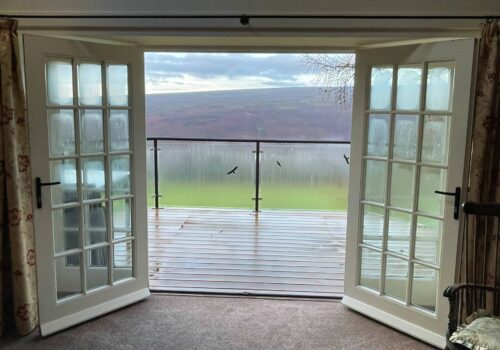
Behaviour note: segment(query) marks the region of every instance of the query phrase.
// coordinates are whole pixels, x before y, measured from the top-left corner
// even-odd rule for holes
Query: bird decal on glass
[[[343,156],[345,160],[347,165],[349,165],[349,158],[351,157],[348,157],[344,154]]]
[[[238,168],[238,166],[235,167],[231,170],[228,172],[227,171],[227,175],[235,174],[235,173]]]

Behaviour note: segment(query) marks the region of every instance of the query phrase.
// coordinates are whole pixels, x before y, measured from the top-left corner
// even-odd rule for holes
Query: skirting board
[[[104,314],[134,303],[144,299],[151,295],[148,288],[146,288],[132,293],[109,301],[78,312],[74,314],[66,316],[56,320],[45,323],[40,325],[40,332],[42,337],[46,336],[64,329],[86,321]]]
[[[415,325],[403,319],[394,316],[369,305],[347,296],[344,296],[341,303],[358,312],[374,319],[391,327],[408,334],[423,341],[442,349],[446,346],[446,340],[444,336]]]

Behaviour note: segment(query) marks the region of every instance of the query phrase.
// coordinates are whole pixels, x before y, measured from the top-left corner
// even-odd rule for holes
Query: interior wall
[[[89,15],[189,15],[294,15],[401,16],[477,16],[482,17],[500,15],[500,1],[494,0],[419,0],[334,0],[180,0],[159,1],[155,0],[88,0],[84,1],[52,0],[1,0],[0,15],[72,15],[76,16]],[[415,37],[415,32],[428,37],[468,37],[477,35],[479,24],[485,19],[371,19],[263,19],[251,18],[249,26],[242,26],[237,18],[169,19],[30,19],[20,19],[19,28],[25,30],[91,30],[115,30],[144,36],[151,33],[164,36],[170,33],[186,35],[220,36],[231,32],[231,36],[266,35],[277,33],[281,36],[316,36],[320,35],[337,36],[386,36]]]
[[[41,0],[37,1],[27,0],[2,0],[1,12],[5,14],[13,13],[22,14],[127,14],[232,14],[282,14],[355,15],[445,15],[449,16],[460,15],[471,16],[500,15],[500,2],[496,0],[418,0],[382,0],[378,1],[368,0],[263,0],[171,0],[167,1],[149,0],[103,0],[70,1],[66,0]]]

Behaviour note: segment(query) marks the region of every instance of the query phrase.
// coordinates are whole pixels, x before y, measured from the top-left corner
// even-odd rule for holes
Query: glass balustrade
[[[149,207],[155,207],[155,185],[157,181],[158,206],[230,208],[261,209],[330,210],[347,211],[348,164],[350,147],[349,143],[320,142],[308,143],[281,141],[252,141],[174,140],[150,139],[148,143],[147,170],[148,179]]]

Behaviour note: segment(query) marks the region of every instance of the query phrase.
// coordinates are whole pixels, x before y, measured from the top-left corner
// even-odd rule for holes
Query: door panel
[[[144,298],[149,295],[147,273],[147,226],[146,222],[145,141],[143,57],[141,49],[31,36],[24,36],[31,152],[33,156],[33,174],[43,183],[56,183],[41,187],[41,207],[34,212],[35,223],[41,332],[46,335],[116,308]]]
[[[454,199],[435,193],[436,190],[452,192],[463,184],[474,44],[473,40],[459,41],[360,51],[357,55],[353,121],[352,139],[345,292],[344,304],[438,346],[443,346],[448,307],[446,299],[442,295],[443,290],[454,281],[455,266],[459,221],[454,219]]]

